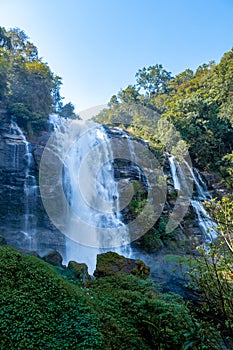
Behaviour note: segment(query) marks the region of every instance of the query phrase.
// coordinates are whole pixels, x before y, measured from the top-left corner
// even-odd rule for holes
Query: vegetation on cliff
[[[111,98],[107,109],[103,110],[97,118],[98,121],[112,125],[121,125],[142,138],[148,139],[153,146],[170,152],[168,139],[164,142],[165,135],[169,139],[169,133],[165,130],[167,125],[171,130],[171,139],[177,138],[177,131],[182,140],[186,142],[192,159],[195,165],[200,169],[219,171],[229,186],[233,187],[232,177],[233,161],[233,111],[232,107],[233,77],[233,49],[223,55],[221,61],[217,64],[213,62],[199,66],[195,72],[189,69],[174,76],[163,68],[162,64],[157,64],[139,69],[135,76],[136,80],[135,85],[130,85]],[[163,128],[162,133],[154,132],[157,126],[158,113],[160,115]]]
[[[7,32],[4,27],[0,27],[0,109],[6,111],[8,118],[15,118],[18,124],[26,130],[30,136],[46,128],[46,121],[50,113],[55,112],[61,113],[63,117],[75,117],[74,106],[70,103],[63,106],[60,94],[60,87],[62,83],[61,78],[52,72],[47,63],[44,63],[38,54],[38,50],[34,44],[30,42],[26,34],[21,30],[17,28],[11,29]]]

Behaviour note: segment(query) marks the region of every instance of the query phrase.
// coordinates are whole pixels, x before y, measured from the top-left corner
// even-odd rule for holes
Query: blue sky
[[[176,74],[187,68],[195,69],[201,64],[214,60],[218,62],[224,53],[233,47],[233,0],[116,0],[7,0],[0,0],[0,25],[7,28],[18,27],[26,32],[30,39],[39,48],[39,54],[55,73],[63,78],[62,94],[65,98],[64,102],[73,102],[78,111],[108,102],[111,96],[126,86],[135,82],[134,77],[138,69],[150,65],[160,63],[169,71]]]

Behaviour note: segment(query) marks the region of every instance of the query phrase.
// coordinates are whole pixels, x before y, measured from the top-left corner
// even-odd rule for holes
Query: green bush
[[[207,327],[202,329],[202,325],[192,317],[182,298],[174,294],[160,294],[150,279],[144,280],[132,275],[120,274],[88,281],[88,287],[84,288],[77,284],[72,284],[57,274],[57,270],[61,272],[62,268],[55,268],[33,256],[25,256],[14,249],[7,246],[0,246],[0,350],[11,349],[37,349],[41,350],[50,349],[84,349],[118,350],[191,349],[217,349],[210,346],[206,331]]]
[[[102,349],[102,337],[98,327],[98,316],[82,291],[67,283],[60,277],[56,273],[53,268],[35,257],[24,256],[12,248],[5,246],[0,246],[0,320],[0,349],[88,349]]]
[[[132,275],[115,275],[110,277],[103,277],[93,281],[90,286],[90,292],[92,295],[96,310],[99,312],[103,325],[102,331],[104,336],[106,349],[115,349],[119,350],[129,349],[133,350],[168,349],[208,349],[205,344],[199,347],[192,347],[199,342],[197,334],[198,334],[197,321],[193,320],[181,297],[174,294],[160,294],[155,288],[151,280],[141,280]],[[191,334],[193,339],[192,346],[188,345]],[[208,341],[204,335],[204,339],[207,345]]]

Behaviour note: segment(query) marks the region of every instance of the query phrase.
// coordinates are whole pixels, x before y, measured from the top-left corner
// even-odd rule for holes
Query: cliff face
[[[45,210],[40,196],[39,181],[39,164],[45,146],[50,136],[49,132],[45,133],[41,136],[33,139],[33,142],[29,142],[21,129],[15,123],[3,118],[0,122],[0,192],[1,196],[0,201],[0,235],[6,239],[7,243],[17,248],[28,250],[35,250],[41,255],[52,249],[56,249],[65,257],[65,250],[66,240],[64,236],[51,222]],[[142,173],[139,167],[131,162],[126,160],[120,159],[114,163],[114,175],[117,180],[124,179],[125,183],[141,180],[142,184],[140,188],[142,192],[146,193],[146,183]],[[127,134],[119,129],[106,129],[109,138],[116,139],[119,147],[124,147],[124,141],[128,138]],[[123,216],[126,223],[135,218],[131,209],[127,206],[123,211]],[[144,146],[149,147],[145,143]]]
[[[0,235],[6,238],[8,244],[26,250],[35,250],[42,253],[52,249],[56,249],[63,252],[65,248],[65,238],[51,223],[44,209],[41,201],[38,183],[38,162],[47,138],[36,138],[34,144],[29,143],[21,131],[13,124],[6,120],[2,119],[0,123]]]
[[[10,245],[27,250],[34,250],[41,254],[53,249],[58,250],[65,258],[65,237],[51,222],[43,206],[41,199],[38,181],[39,175],[39,165],[42,154],[50,133],[48,132],[41,136],[34,139],[32,143],[28,142],[25,136],[15,123],[10,122],[3,118],[0,122],[0,236],[4,237]],[[127,205],[122,212],[124,218],[124,222],[127,223],[134,219],[137,214],[137,209],[138,201],[143,201],[147,196],[147,185],[146,180],[139,166],[135,162],[122,159],[117,159],[114,164],[114,172],[116,180],[121,180],[122,191],[124,191],[124,185],[133,184],[135,192],[131,205]],[[202,235],[193,211],[190,208],[178,229],[176,242],[171,241],[171,244],[177,244],[177,240],[186,242],[188,247],[192,246],[202,241]],[[167,178],[167,198],[161,217],[165,222],[168,218],[177,199],[177,193],[174,189],[174,186],[168,163],[165,162],[165,166],[164,171]],[[151,237],[155,233],[150,232],[146,239],[146,243],[136,242],[136,244],[145,248],[148,244],[148,251],[155,251],[162,248],[164,244],[159,237],[156,241]],[[117,139],[117,145],[120,147],[125,145],[125,140],[129,138],[128,134],[121,130],[116,128],[110,129],[106,128],[109,137],[113,139]],[[210,190],[211,187],[213,197],[222,192],[215,191],[215,187],[218,189],[212,182],[214,177],[209,174],[203,174]],[[148,144],[142,140],[138,140],[144,147],[148,148]],[[121,192],[121,186],[118,191]]]

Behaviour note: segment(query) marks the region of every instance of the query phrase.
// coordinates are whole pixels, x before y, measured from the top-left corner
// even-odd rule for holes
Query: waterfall
[[[169,160],[171,173],[173,181],[175,191],[176,190],[180,190],[181,188],[180,184],[180,180],[178,176],[178,164],[179,164],[176,160],[174,156],[170,155],[168,158]]]
[[[12,121],[10,126],[12,135],[19,135],[25,147],[25,167],[24,190],[24,213],[22,219],[22,232],[26,240],[25,248],[31,250],[36,250],[37,247],[36,242],[36,227],[37,221],[36,216],[34,213],[34,209],[36,205],[37,196],[38,188],[35,177],[31,174],[32,158],[32,154],[30,150],[30,145],[25,136],[23,132],[17,124],[16,122]],[[14,146],[13,163],[16,169],[18,170],[18,146],[16,143]]]
[[[207,213],[203,206],[201,201],[196,199],[192,199],[194,200],[191,200],[191,204],[197,216],[197,218],[198,224],[204,238],[205,243],[211,243],[217,236],[217,225]]]
[[[196,192],[196,196],[194,193],[195,198],[196,198],[200,201],[204,201],[210,199],[211,197],[207,188],[203,180],[202,179],[200,174],[196,168],[194,168],[194,172],[192,168],[185,160],[185,163],[189,170],[193,178],[195,184]]]
[[[129,234],[127,226],[123,223],[123,219],[120,210],[119,195],[117,182],[114,177],[114,172],[113,161],[114,157],[109,136],[103,126],[89,122],[79,122],[80,133],[73,144],[67,151],[63,166],[63,187],[65,195],[70,207],[75,215],[79,218],[80,224],[76,225],[79,232],[79,242],[73,240],[66,234],[66,256],[65,263],[71,260],[87,263],[90,274],[95,270],[96,258],[97,254],[111,250],[126,255],[130,256],[129,239]],[[54,126],[58,139],[63,140],[65,134],[68,130],[70,121],[55,115],[51,115],[50,121]],[[90,235],[90,231],[94,232],[92,237],[93,247],[82,243],[82,237]],[[112,230],[114,234],[106,234],[106,229]],[[69,228],[73,231],[73,226]],[[100,233],[103,228],[103,234]],[[74,225],[71,221],[70,225]]]
[[[190,203],[196,215],[197,219],[198,225],[203,236],[205,243],[209,243],[217,237],[217,226],[215,222],[211,218],[206,211],[201,201],[208,201],[211,197],[206,185],[200,174],[196,168],[192,169],[192,167],[184,160],[185,165],[192,177],[195,185],[195,190],[192,197]],[[185,175],[178,161],[174,156],[168,155],[168,159],[175,190],[180,190],[185,179]]]
[[[212,198],[211,197],[206,185],[197,169],[195,168],[194,167],[194,172],[189,166],[190,170],[191,175],[192,174],[196,189],[196,191],[193,196],[193,199],[191,200],[191,204],[196,214],[199,227],[203,235],[204,239],[207,244],[217,237],[217,226],[216,224],[211,218],[206,211],[202,203],[202,201],[207,201]]]

